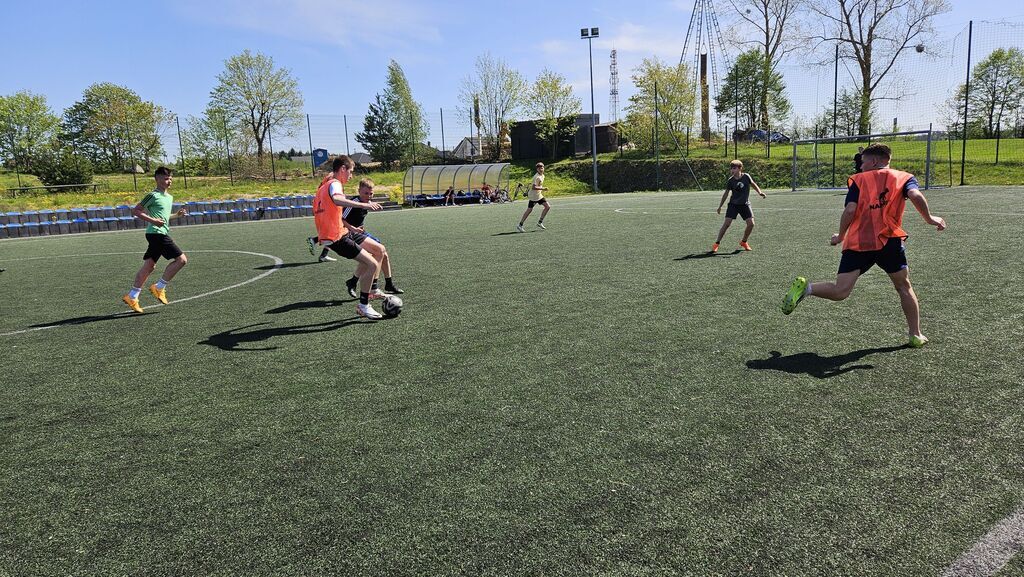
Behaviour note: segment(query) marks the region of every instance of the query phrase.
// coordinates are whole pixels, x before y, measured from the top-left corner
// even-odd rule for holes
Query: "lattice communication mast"
[[[692,47],[691,61],[693,65],[695,100],[699,103],[701,118],[701,138],[707,140],[711,138],[710,112],[712,99],[720,94],[718,67],[719,60],[727,71],[729,62],[716,13],[713,4],[713,0],[696,0],[687,31],[679,64],[685,64]],[[710,85],[708,81],[709,64],[710,64]],[[721,130],[721,118],[718,123]]]
[[[618,116],[619,98],[618,81],[617,58],[617,52],[612,48],[610,56],[610,81],[609,104],[611,123],[617,123],[619,119]]]

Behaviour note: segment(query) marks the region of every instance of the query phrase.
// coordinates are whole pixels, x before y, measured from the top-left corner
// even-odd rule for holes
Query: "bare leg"
[[[166,282],[168,282],[187,264],[188,260],[186,255],[182,254],[170,263],[165,269],[161,278]]]
[[[142,288],[144,285],[147,279],[154,270],[156,265],[155,261],[146,259],[144,261],[142,266],[136,274],[133,286],[135,288]]]
[[[846,299],[851,293],[861,273],[859,270],[838,274],[835,282],[819,282],[809,285],[811,289],[811,295],[833,301],[841,301]]]
[[[550,209],[550,204],[545,202],[544,204],[544,208],[540,216],[539,221],[543,222],[544,219],[548,213]]]
[[[359,263],[354,274],[359,277],[360,288],[360,292],[365,293],[370,292],[374,276],[378,268],[378,263],[368,251],[362,250],[355,260]]]
[[[726,218],[718,234],[718,236],[715,242],[716,244],[720,244],[726,232],[732,223],[734,219],[730,218]]]
[[[915,292],[909,280],[909,276],[908,269],[905,268],[897,272],[889,275],[889,276],[900,297],[901,305],[907,321],[908,327],[909,336],[921,336],[920,322],[919,303]]]
[[[747,242],[749,238],[751,233],[753,230],[755,225],[753,217],[746,220],[746,226],[743,237],[741,242]]]
[[[533,207],[532,206],[528,206],[521,219],[519,225],[523,225],[528,217],[531,213],[533,209]]]

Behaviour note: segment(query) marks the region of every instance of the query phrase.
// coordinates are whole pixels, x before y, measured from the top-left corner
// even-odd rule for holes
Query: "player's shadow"
[[[332,307],[352,303],[357,299],[350,299],[348,300],[328,300],[310,301],[293,303],[265,311],[265,314],[280,314],[294,311],[310,309],[316,309],[328,307]]]
[[[795,374],[805,374],[820,379],[831,378],[855,370],[863,370],[875,368],[870,364],[850,364],[874,354],[895,352],[908,347],[908,345],[892,346],[863,349],[835,356],[824,356],[811,352],[798,353],[784,356],[779,351],[770,351],[770,357],[765,359],[754,359],[746,361],[746,366],[751,369],[762,370],[775,370]]]
[[[318,264],[322,264],[318,261],[307,261],[309,262],[286,263],[278,265],[265,265],[257,267],[254,267],[254,270],[263,270],[282,269],[300,267]]]
[[[265,347],[244,347],[240,346],[248,343],[259,343],[275,337],[303,335],[334,331],[355,324],[373,323],[358,317],[341,320],[293,326],[263,328],[248,331],[244,330],[265,325],[268,323],[259,323],[228,330],[211,336],[207,340],[197,343],[216,347],[226,351],[259,351],[276,350],[277,346]]]
[[[738,254],[745,251],[737,249],[731,252],[723,253],[708,252],[694,253],[673,259],[673,260],[680,261],[703,259],[719,257],[727,258],[727,257]]]
[[[29,328],[45,328],[63,326],[70,326],[79,325],[111,320],[124,319],[152,314],[156,314],[149,312],[145,313],[123,312],[106,315],[96,315],[71,318],[58,321],[42,323],[33,325]]]

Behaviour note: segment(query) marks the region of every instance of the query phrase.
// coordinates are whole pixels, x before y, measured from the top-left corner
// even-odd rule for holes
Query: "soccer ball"
[[[384,300],[382,304],[382,309],[383,315],[387,318],[393,318],[399,316],[403,307],[403,303],[402,299],[394,295],[389,295]]]
[[[921,53],[925,52],[925,45],[923,44],[917,44],[915,48],[916,52]]]

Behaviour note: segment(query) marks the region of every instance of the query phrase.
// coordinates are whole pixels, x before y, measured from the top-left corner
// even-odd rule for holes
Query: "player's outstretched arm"
[[[912,203],[927,223],[936,227],[939,232],[946,228],[946,224],[943,218],[931,214],[928,203],[926,199],[919,189],[914,188],[907,192],[907,197]]]
[[[755,181],[751,178],[751,184],[755,189],[758,194],[763,198],[766,198],[766,195]]]
[[[354,201],[347,198],[342,195],[335,195],[331,197],[334,204],[344,207],[360,208],[373,211],[377,211],[382,209],[381,205],[375,202],[368,202],[364,203],[359,201]]]

